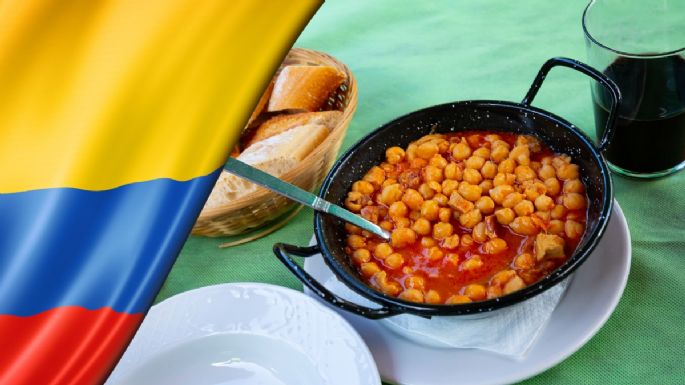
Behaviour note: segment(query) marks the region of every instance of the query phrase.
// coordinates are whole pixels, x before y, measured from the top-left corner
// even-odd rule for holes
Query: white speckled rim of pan
[[[315,384],[348,384],[371,385],[380,384],[380,377],[370,351],[355,330],[339,315],[325,306],[300,292],[278,286],[255,283],[241,283],[209,286],[176,295],[151,308],[134,339],[105,385],[163,384],[168,385],[192,385]]]

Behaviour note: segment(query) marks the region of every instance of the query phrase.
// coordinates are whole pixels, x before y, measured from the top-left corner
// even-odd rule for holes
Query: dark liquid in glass
[[[667,170],[685,161],[685,59],[677,56],[663,58],[647,59],[619,58],[603,72],[618,84],[623,96],[623,100],[616,123],[615,135],[605,154],[607,159],[616,166],[635,173],[653,173]],[[595,94],[594,103],[596,126],[600,138],[604,131],[611,99],[605,90],[598,89]]]

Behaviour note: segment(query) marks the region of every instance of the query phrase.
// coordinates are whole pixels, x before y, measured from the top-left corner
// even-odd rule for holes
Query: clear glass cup
[[[605,154],[610,167],[617,173],[633,177],[648,178],[664,176],[685,168],[685,0],[592,0],[586,8],[582,20],[586,43],[589,64],[601,71],[618,84],[623,97],[617,120],[615,134]],[[605,128],[610,98],[602,87],[593,84],[592,91],[597,133],[600,137]]]

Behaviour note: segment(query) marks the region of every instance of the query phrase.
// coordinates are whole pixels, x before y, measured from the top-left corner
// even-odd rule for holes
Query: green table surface
[[[295,45],[325,51],[345,62],[357,77],[359,86],[359,104],[344,141],[343,151],[371,130],[399,115],[434,104],[465,99],[492,99],[518,101],[523,97],[540,65],[551,56],[567,56],[585,61],[586,55],[580,20],[586,1],[504,0],[416,1],[380,0],[332,0],[324,4],[305,29]],[[616,196],[627,218],[631,232],[633,252],[631,272],[625,293],[612,317],[593,339],[564,362],[525,382],[531,384],[685,384],[685,183],[685,171],[673,176],[652,181],[640,181],[614,176]],[[273,243],[280,241],[306,246],[312,235],[312,211],[305,208],[285,227],[259,240],[226,249],[217,248],[226,239],[190,237],[157,298],[161,301],[175,294],[203,286],[228,282],[253,281],[271,283],[301,290],[302,286],[270,252]],[[568,69],[555,69],[548,78],[534,104],[567,118],[594,138],[594,123],[588,79]]]

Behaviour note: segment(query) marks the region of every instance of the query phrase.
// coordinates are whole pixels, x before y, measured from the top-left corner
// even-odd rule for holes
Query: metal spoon
[[[230,156],[224,168],[227,171],[273,191],[279,194],[313,208],[315,210],[332,215],[388,240],[390,239],[390,233],[371,222],[341,207],[322,199],[321,198],[298,187],[283,181],[269,174],[242,162]]]

